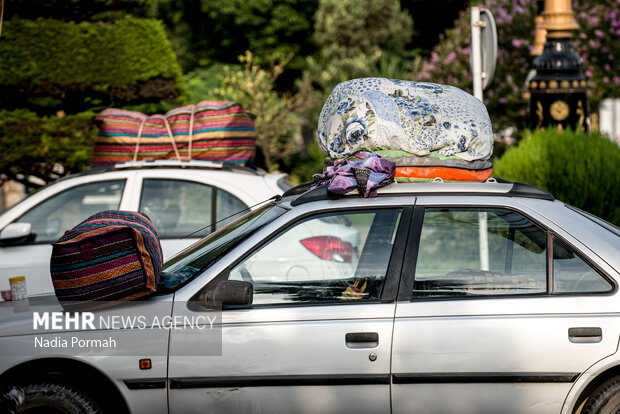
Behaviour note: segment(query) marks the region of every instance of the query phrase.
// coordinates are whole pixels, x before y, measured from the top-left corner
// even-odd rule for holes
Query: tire
[[[597,388],[587,402],[581,414],[620,414],[620,377],[616,377]]]
[[[28,385],[24,387],[25,395],[25,400],[17,409],[17,414],[37,414],[41,413],[58,414],[101,414],[102,412],[92,398],[68,384],[41,383]]]

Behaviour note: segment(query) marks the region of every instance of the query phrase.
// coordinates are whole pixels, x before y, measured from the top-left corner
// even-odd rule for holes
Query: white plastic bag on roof
[[[434,151],[444,156],[456,156],[467,161],[488,159],[492,153],[493,143],[492,126],[485,106],[473,96],[455,87],[437,84],[378,78],[361,78],[340,83],[332,91],[321,111],[318,126],[318,141],[323,152],[334,158],[342,158],[360,150],[402,150],[418,156],[425,156]]]

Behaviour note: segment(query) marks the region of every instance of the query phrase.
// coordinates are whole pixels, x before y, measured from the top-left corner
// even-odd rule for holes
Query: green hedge
[[[527,183],[548,191],[560,200],[592,213],[619,226],[620,223],[620,147],[614,142],[599,134],[567,131],[562,133],[551,128],[527,133],[517,147],[509,149],[494,165],[494,175],[505,179]]]
[[[15,18],[5,22],[0,40],[0,106],[4,109],[36,106],[56,108],[60,107],[72,113],[92,107],[114,106],[149,101],[181,101],[185,94],[185,86],[178,62],[164,31],[163,25],[158,20],[127,17],[111,23],[99,22],[72,23],[48,19],[26,20]]]
[[[26,176],[34,175],[48,182],[63,174],[59,174],[56,164],[64,166],[64,174],[82,171],[90,165],[93,146],[97,130],[92,121],[94,113],[88,112],[62,117],[55,116],[41,117],[27,110],[22,109],[13,111],[0,110],[0,154],[0,173],[15,179],[20,173]]]

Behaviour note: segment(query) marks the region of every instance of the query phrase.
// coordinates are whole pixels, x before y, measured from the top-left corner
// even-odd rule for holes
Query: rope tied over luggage
[[[155,118],[163,120],[175,153],[177,159],[181,164],[183,168],[182,160],[176,144],[174,136],[171,129],[170,125],[166,116],[162,115],[154,115],[150,117],[151,119]],[[135,150],[133,160],[136,163],[138,155],[140,142],[142,135],[145,123],[148,118],[144,118],[141,122],[139,127]],[[189,141],[189,157],[191,160],[191,132],[193,121],[193,110],[190,124]]]

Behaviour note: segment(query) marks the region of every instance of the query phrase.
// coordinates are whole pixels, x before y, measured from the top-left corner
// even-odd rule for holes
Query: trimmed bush
[[[18,179],[19,174],[26,176],[33,175],[49,182],[65,174],[79,172],[90,165],[93,146],[97,130],[93,125],[92,119],[95,113],[88,112],[62,117],[55,116],[41,117],[30,111],[23,109],[12,111],[0,110],[0,154],[0,172],[12,179]]]
[[[505,179],[527,183],[548,191],[561,201],[590,212],[619,226],[620,223],[620,146],[599,134],[590,134],[570,131],[560,132],[552,128],[527,133],[518,146],[510,149],[494,164],[494,175]]]
[[[164,31],[163,25],[157,20],[127,17],[111,23],[97,22],[72,23],[48,19],[26,20],[15,18],[5,22],[0,40],[0,107],[7,109],[23,107],[61,108],[67,112],[78,112],[92,107],[117,106],[141,102],[174,101],[184,99],[185,90],[182,75],[174,53]]]

